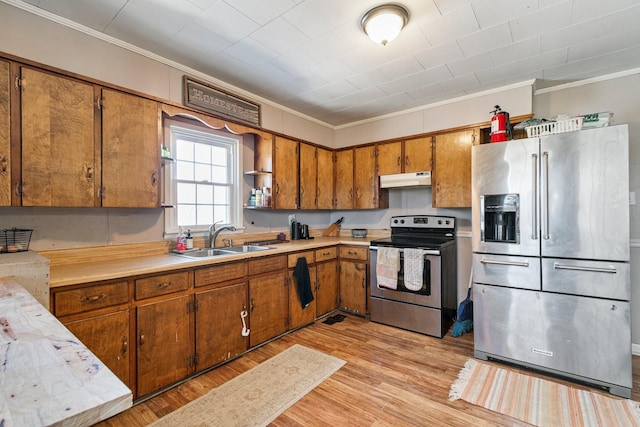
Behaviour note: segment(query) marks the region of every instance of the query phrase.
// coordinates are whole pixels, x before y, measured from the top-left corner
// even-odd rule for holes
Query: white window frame
[[[234,169],[230,173],[231,185],[229,209],[230,209],[230,219],[227,223],[234,225],[238,233],[244,229],[243,218],[243,201],[242,192],[243,188],[242,167],[243,137],[231,133],[213,129],[203,124],[193,124],[175,120],[164,119],[164,143],[171,153],[176,153],[176,141],[178,137],[191,138],[195,141],[203,142],[210,138],[213,143],[218,142],[231,146],[230,168]],[[165,205],[174,206],[165,208],[164,214],[165,230],[165,238],[172,239],[178,235],[181,228],[184,233],[189,229],[192,235],[198,235],[207,236],[209,225],[178,226],[177,215],[177,193],[176,164],[175,160],[165,164],[163,186]]]

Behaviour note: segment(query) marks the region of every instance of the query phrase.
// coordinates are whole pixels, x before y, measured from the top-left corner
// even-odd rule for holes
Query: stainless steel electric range
[[[444,336],[453,322],[457,304],[457,255],[455,235],[455,217],[422,215],[393,216],[390,222],[391,234],[389,238],[370,241],[370,286],[371,298],[370,315],[372,321],[389,325],[440,338]],[[396,279],[392,286],[377,277],[380,271],[379,258],[380,248],[398,248],[396,259],[399,259]],[[421,265],[418,269],[419,279],[413,278],[409,287],[404,275],[411,274],[415,275],[416,271],[408,272],[406,268],[416,269],[416,255]],[[407,263],[405,252],[410,253],[413,263]],[[391,251],[385,251],[385,260],[387,255]]]

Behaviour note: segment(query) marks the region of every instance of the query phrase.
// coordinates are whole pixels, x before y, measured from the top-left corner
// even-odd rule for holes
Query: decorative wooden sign
[[[260,105],[250,101],[216,88],[204,83],[196,81],[185,75],[183,79],[183,101],[184,105],[208,112],[234,120],[243,122],[255,126],[260,127]]]

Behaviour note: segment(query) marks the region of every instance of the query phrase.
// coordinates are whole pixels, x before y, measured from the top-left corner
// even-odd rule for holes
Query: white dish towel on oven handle
[[[414,291],[418,291],[423,287],[424,257],[425,253],[423,249],[405,248],[404,251],[404,286],[409,290]]]
[[[397,289],[397,284],[398,274],[400,267],[400,251],[398,248],[388,247],[379,247],[378,249],[376,265],[376,275],[377,287],[382,288]]]

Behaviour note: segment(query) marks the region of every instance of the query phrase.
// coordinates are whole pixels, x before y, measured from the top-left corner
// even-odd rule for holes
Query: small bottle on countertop
[[[180,251],[184,251],[186,248],[186,244],[184,236],[181,228],[180,227],[179,232],[176,242],[176,250]]]
[[[186,250],[193,249],[193,239],[191,235],[189,228],[187,231],[186,239]]]

